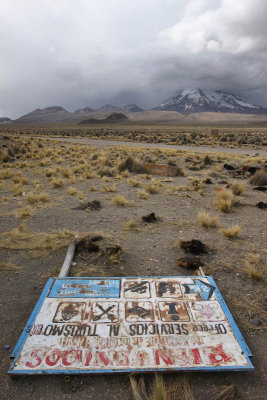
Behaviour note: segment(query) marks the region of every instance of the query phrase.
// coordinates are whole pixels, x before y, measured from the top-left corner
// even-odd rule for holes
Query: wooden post
[[[198,271],[198,275],[201,276],[205,276],[205,274],[202,268],[203,267],[199,267]]]
[[[59,274],[59,277],[64,277],[68,276],[71,266],[71,265],[75,251],[76,244],[74,242],[69,245],[65,259]]]

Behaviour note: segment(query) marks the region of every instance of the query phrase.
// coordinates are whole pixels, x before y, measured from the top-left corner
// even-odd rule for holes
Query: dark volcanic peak
[[[121,113],[112,113],[107,117],[103,119],[101,119],[91,118],[83,120],[78,123],[79,125],[90,124],[96,124],[113,123],[117,123],[125,121],[129,120],[128,119],[128,117]]]
[[[125,105],[122,109],[123,111],[130,112],[139,112],[144,111],[144,110],[135,104],[127,104],[129,105]]]
[[[95,111],[91,108],[89,107],[86,107],[79,109],[75,111],[74,110],[74,114],[78,114],[89,113]]]
[[[12,119],[5,117],[1,117],[0,120],[0,124],[8,124],[12,123]]]
[[[105,104],[105,105],[95,110],[95,111],[102,112],[106,112],[119,111],[120,109],[119,107],[108,104]]]
[[[61,121],[67,118],[67,117],[72,114],[70,113],[62,107],[60,106],[50,106],[52,107],[48,107],[41,109],[39,108],[15,120],[16,123],[38,123],[57,122]]]
[[[262,108],[262,107],[251,104],[245,101],[233,94],[221,91],[222,90],[210,91],[197,89],[195,90],[182,90],[177,93],[177,95],[165,101],[156,108],[157,110],[172,111],[176,111],[185,114],[189,114],[203,112],[217,112],[240,113],[254,114],[267,112],[267,110]]]

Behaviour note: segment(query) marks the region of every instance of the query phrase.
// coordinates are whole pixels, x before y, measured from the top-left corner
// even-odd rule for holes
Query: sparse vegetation
[[[238,236],[241,231],[241,227],[239,225],[235,225],[229,228],[222,228],[221,231],[225,237],[226,236],[228,238],[233,238],[237,236]]]
[[[246,185],[241,183],[235,182],[233,183],[231,183],[230,187],[234,195],[239,195],[243,194],[243,193],[245,189]]]
[[[218,217],[216,216],[210,217],[209,214],[203,211],[201,212],[199,212],[198,215],[199,221],[202,226],[208,228],[212,227],[216,227],[218,224]]]
[[[126,206],[134,204],[132,202],[128,200],[124,197],[118,194],[119,195],[114,196],[112,199],[112,203],[119,206]]]
[[[218,209],[223,212],[227,213],[231,211],[234,201],[234,196],[232,191],[227,189],[221,189],[223,190],[219,190],[216,194]]]
[[[250,180],[250,182],[252,185],[261,186],[266,186],[267,184],[267,172],[263,170],[258,170],[260,171],[256,171],[256,172],[252,177]]]

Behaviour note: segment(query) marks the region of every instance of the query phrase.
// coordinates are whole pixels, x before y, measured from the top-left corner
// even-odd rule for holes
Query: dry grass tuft
[[[237,235],[241,232],[241,228],[240,225],[235,225],[229,228],[222,228],[221,231],[223,235],[229,238],[233,238],[237,236],[239,236]]]
[[[0,170],[0,179],[8,179],[13,177],[14,175],[14,173],[11,169],[8,168]]]
[[[1,162],[5,163],[10,161],[11,159],[11,158],[7,150],[2,150],[0,153],[0,162]]]
[[[234,195],[239,195],[243,194],[244,191],[246,187],[246,185],[241,183],[236,182],[231,184],[230,183],[230,187]]]
[[[17,218],[22,219],[24,219],[33,215],[33,211],[31,207],[27,206],[25,208],[17,209],[15,213]]]
[[[140,182],[135,178],[137,177],[131,177],[133,178],[129,178],[127,182],[129,182],[127,183],[133,187],[139,187],[141,183],[142,182]]]
[[[35,204],[47,202],[51,199],[50,198],[48,194],[44,192],[38,193],[33,192],[29,192],[26,196],[26,200],[31,204]]]
[[[0,273],[1,273],[9,271],[15,271],[20,269],[21,268],[9,262],[0,262]]]
[[[267,185],[267,172],[263,170],[258,170],[260,171],[256,171],[256,172],[252,177],[250,180],[250,183],[253,185],[259,186],[263,186]]]
[[[137,226],[137,224],[135,223],[133,218],[128,221],[123,223],[123,230],[127,231],[132,230],[140,230]]]
[[[118,170],[121,171],[128,170],[129,172],[138,173],[143,174],[141,173],[146,173],[146,169],[142,162],[139,160],[130,156],[123,161],[118,164]]]
[[[76,188],[72,187],[69,187],[68,192],[69,194],[73,196],[74,195],[78,192]]]
[[[10,231],[5,232],[0,235],[0,248],[4,249],[23,250],[28,250],[32,251],[32,255],[46,254],[48,250],[55,250],[68,245],[73,238],[77,233],[66,230],[57,230],[52,233],[36,232],[30,232],[26,229],[24,224],[21,224],[20,226]]]
[[[138,190],[138,198],[141,199],[147,199],[149,197],[149,193],[147,191],[143,190]]]
[[[147,391],[144,379],[143,377],[140,378],[138,382],[134,376],[130,376],[130,380],[132,391],[133,399],[136,400],[168,400],[168,397],[166,388],[162,375],[155,374],[153,382],[150,389],[149,394]]]
[[[170,395],[168,400],[194,400],[194,398],[190,384],[190,377],[186,375],[180,375],[176,378],[175,378],[170,386],[168,391],[169,395]]]
[[[218,218],[217,216],[211,217],[210,218],[209,214],[204,211],[203,212],[199,212],[198,215],[199,221],[202,226],[208,228],[212,227],[216,227],[218,224]]]
[[[57,171],[57,169],[55,168],[48,168],[50,169],[46,169],[45,172],[46,177],[52,177]]]
[[[125,198],[125,197],[118,194],[119,195],[114,196],[112,199],[112,203],[117,205],[120,206],[125,206],[132,205],[133,203]]]
[[[235,385],[224,385],[217,388],[217,390],[215,396],[214,398],[213,396],[213,400],[234,400],[235,398],[236,393],[236,389]]]
[[[159,192],[160,190],[161,185],[162,187],[162,183],[158,180],[154,178],[153,178],[150,183],[146,184],[145,187],[146,191],[151,194],[154,194]]]
[[[102,186],[103,190],[103,192],[116,192],[116,184],[112,184],[114,185],[108,187],[104,185]]]
[[[226,213],[231,211],[234,201],[234,195],[232,191],[227,189],[222,189],[216,193],[216,196],[218,208],[219,210]]]
[[[63,186],[64,184],[63,180],[59,178],[52,178],[50,181],[51,184],[53,188],[58,188]]]
[[[261,256],[257,254],[247,253],[245,259],[245,272],[248,277],[249,278],[253,280],[261,280],[263,277],[263,273],[264,265],[261,261]]]

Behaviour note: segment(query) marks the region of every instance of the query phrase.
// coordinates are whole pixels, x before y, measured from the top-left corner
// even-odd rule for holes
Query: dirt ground
[[[259,202],[266,202],[266,192],[253,190],[249,173],[240,174],[236,172],[244,165],[256,165],[262,169],[267,160],[266,153],[262,148],[260,155],[225,153],[178,150],[120,145],[74,143],[63,141],[47,141],[43,138],[14,138],[10,136],[0,140],[4,149],[17,145],[17,153],[1,164],[0,264],[1,282],[0,300],[1,312],[1,362],[0,399],[26,399],[133,400],[128,375],[84,376],[36,376],[12,377],[7,374],[10,364],[10,355],[49,277],[57,276],[64,260],[67,246],[74,235],[101,232],[110,244],[120,245],[123,251],[120,259],[113,262],[97,254],[82,252],[76,255],[70,276],[159,276],[192,275],[196,272],[177,266],[177,258],[185,255],[178,243],[179,239],[187,240],[198,239],[209,246],[209,252],[201,257],[205,263],[204,272],[213,276],[253,355],[254,372],[189,373],[191,387],[195,400],[216,399],[216,388],[225,385],[236,385],[236,395],[228,398],[262,400],[266,398],[266,355],[264,292],[266,261],[266,211],[255,206]],[[171,178],[118,170],[118,164],[129,156],[139,157],[140,161],[175,164],[180,170],[180,175]],[[233,183],[244,184],[243,193],[234,196],[234,202],[229,212],[220,212],[216,194],[225,189],[230,190]],[[173,373],[164,376],[169,400],[183,399],[173,388],[173,384],[186,374]],[[198,214],[202,211],[218,218],[216,226],[208,228],[201,225]],[[99,200],[102,206],[99,210],[77,209],[81,202]],[[233,238],[226,237],[220,229],[239,225],[242,230]],[[143,222],[142,216],[154,211],[159,220],[152,224]],[[223,167],[226,162],[238,169],[230,172]],[[148,373],[145,378],[148,386],[153,375]],[[123,196],[124,201],[114,199],[117,195]]]

